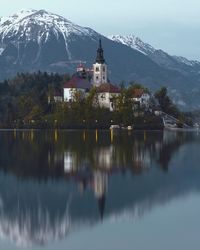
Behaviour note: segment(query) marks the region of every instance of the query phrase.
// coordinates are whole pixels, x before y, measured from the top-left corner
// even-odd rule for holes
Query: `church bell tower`
[[[96,86],[98,86],[102,84],[102,83],[106,83],[108,82],[107,71],[107,66],[104,57],[104,52],[102,46],[101,39],[99,39],[99,46],[97,50],[97,55],[95,63],[93,65],[93,84]]]

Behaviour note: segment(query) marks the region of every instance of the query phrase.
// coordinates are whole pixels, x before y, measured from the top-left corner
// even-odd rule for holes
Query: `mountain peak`
[[[36,10],[30,9],[21,9],[21,10],[7,17],[2,17],[0,20],[0,25],[2,25],[6,22],[10,21],[11,22],[15,22],[19,21],[24,18],[36,12]]]
[[[8,17],[3,17],[0,22],[0,25],[4,24],[5,22],[10,21],[14,22],[15,24],[22,21],[24,19],[30,19],[36,17],[44,17],[44,22],[48,17],[60,19],[64,19],[69,22],[68,20],[58,15],[45,11],[47,10],[40,9],[42,10],[28,9],[23,9],[19,11]]]
[[[0,19],[0,32],[1,44],[10,43],[16,47],[18,51],[19,45],[22,43],[26,46],[27,43],[31,41],[37,43],[39,47],[38,52],[39,57],[41,45],[46,43],[50,38],[52,38],[58,41],[64,41],[69,60],[71,57],[68,46],[69,41],[73,35],[88,36],[92,37],[98,33],[89,28],[82,27],[73,23],[67,19],[56,14],[51,13],[44,10],[24,9],[17,12],[11,16]]]
[[[27,9],[23,9],[8,17],[4,17],[0,19],[0,34],[5,33],[4,35],[8,35],[8,32],[11,36],[13,31],[15,34],[19,31],[19,27],[21,27],[22,31],[28,29],[27,26],[37,26],[37,28],[41,29],[48,31],[48,30],[53,28],[57,30],[58,31],[59,30],[65,33],[71,33],[75,32],[82,33],[87,33],[92,31],[92,30],[88,28],[82,27],[73,23],[67,19],[61,16],[47,11],[42,9],[41,10]]]

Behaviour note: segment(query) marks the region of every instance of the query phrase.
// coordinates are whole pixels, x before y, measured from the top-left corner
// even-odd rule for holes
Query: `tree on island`
[[[155,118],[154,113],[146,109],[139,105],[135,113],[136,103],[133,99],[134,92],[140,89],[149,94],[150,90],[139,84],[132,81],[127,88],[123,82],[121,85],[121,91],[118,97],[113,95],[112,99],[112,103],[115,108],[113,112],[108,109],[100,107],[98,100],[98,96],[97,89],[94,87],[83,97],[82,93],[78,91],[74,91],[74,101],[70,103],[60,102],[56,102],[54,98],[56,92],[62,93],[63,89],[63,83],[70,79],[70,75],[49,74],[45,73],[39,72],[31,74],[29,73],[25,73],[19,74],[11,80],[7,80],[0,84],[0,126],[6,128],[14,127],[27,128],[31,127],[40,128],[53,128],[57,127],[62,128],[107,128],[112,124],[120,124],[126,126],[135,124],[138,119],[138,123],[145,124],[154,124]],[[167,89],[163,87],[155,93],[154,104],[156,99],[162,111],[172,115],[183,121],[185,118],[168,96]],[[136,118],[135,114],[138,113],[140,117]]]
[[[162,111],[166,113],[174,116],[178,118],[179,117],[181,113],[177,107],[172,101],[168,95],[166,87],[161,87],[157,92],[156,90],[155,96],[154,94],[156,100],[157,100]]]

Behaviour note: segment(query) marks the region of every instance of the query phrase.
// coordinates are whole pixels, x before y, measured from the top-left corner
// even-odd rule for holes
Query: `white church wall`
[[[99,93],[98,96],[98,102],[100,107],[106,108],[110,110],[110,111],[114,111],[113,98],[114,97],[116,97],[120,94],[106,92],[104,93]]]
[[[103,83],[107,83],[108,81],[107,70],[107,66],[104,62],[104,64],[95,63],[93,66],[93,81],[95,85],[99,85]]]
[[[64,96],[64,102],[69,102],[73,101],[74,97],[74,95],[75,93],[80,91],[81,92],[85,95],[85,89],[75,88],[64,88],[64,92],[63,90]]]

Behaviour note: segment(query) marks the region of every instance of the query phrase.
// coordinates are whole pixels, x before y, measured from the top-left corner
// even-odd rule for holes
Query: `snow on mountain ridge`
[[[15,37],[15,46],[18,47],[20,42],[23,40],[23,42],[36,41],[40,47],[42,43],[46,43],[49,39],[50,33],[53,33],[58,40],[60,33],[65,41],[66,48],[69,58],[71,58],[70,52],[68,46],[68,42],[72,34],[84,36],[93,36],[97,34],[96,32],[89,28],[79,26],[60,16],[43,10],[22,10],[7,18],[0,18],[0,40],[3,45],[5,41],[11,40],[13,44],[12,38],[17,36],[17,40]]]
[[[173,56],[174,59],[179,62],[185,64],[189,66],[194,66],[198,64],[199,66],[200,64],[200,62],[196,60],[188,60],[187,58],[180,56]]]
[[[121,43],[130,47],[146,55],[147,55],[156,51],[157,50],[150,45],[146,43],[145,43],[139,38],[133,35],[121,36],[123,35],[110,35],[112,36],[108,36],[108,38],[114,41]]]
[[[32,13],[36,11],[37,10],[33,10],[29,9],[31,10],[22,10],[8,17],[1,17],[0,20],[0,26],[5,23],[8,22],[16,22],[20,20],[25,17],[26,17]]]
[[[63,28],[62,25],[68,25],[67,29],[68,28],[72,28],[68,30],[70,31],[74,31],[83,32],[87,33],[92,31],[90,30],[92,29],[79,26],[73,23],[67,19],[58,15],[48,12],[44,10],[22,10],[9,17],[2,17],[0,21],[0,33],[5,30],[12,27],[13,28],[17,27],[19,25],[25,25],[30,23],[31,22],[39,23],[40,24],[45,23],[49,26],[50,25],[57,25],[58,28]],[[74,30],[71,29],[74,28]]]
[[[121,35],[110,35],[112,36],[108,36],[108,38],[116,42],[121,43],[132,48],[142,53],[150,58],[154,61],[157,62],[154,58],[153,59],[154,54],[159,54],[159,57],[164,59],[165,61],[167,56],[169,56],[178,63],[192,67],[195,66],[199,66],[200,64],[200,62],[199,61],[191,60],[181,56],[171,56],[167,53],[162,50],[158,49],[156,49],[149,44],[144,42],[139,38],[133,35],[129,35],[125,36]]]

